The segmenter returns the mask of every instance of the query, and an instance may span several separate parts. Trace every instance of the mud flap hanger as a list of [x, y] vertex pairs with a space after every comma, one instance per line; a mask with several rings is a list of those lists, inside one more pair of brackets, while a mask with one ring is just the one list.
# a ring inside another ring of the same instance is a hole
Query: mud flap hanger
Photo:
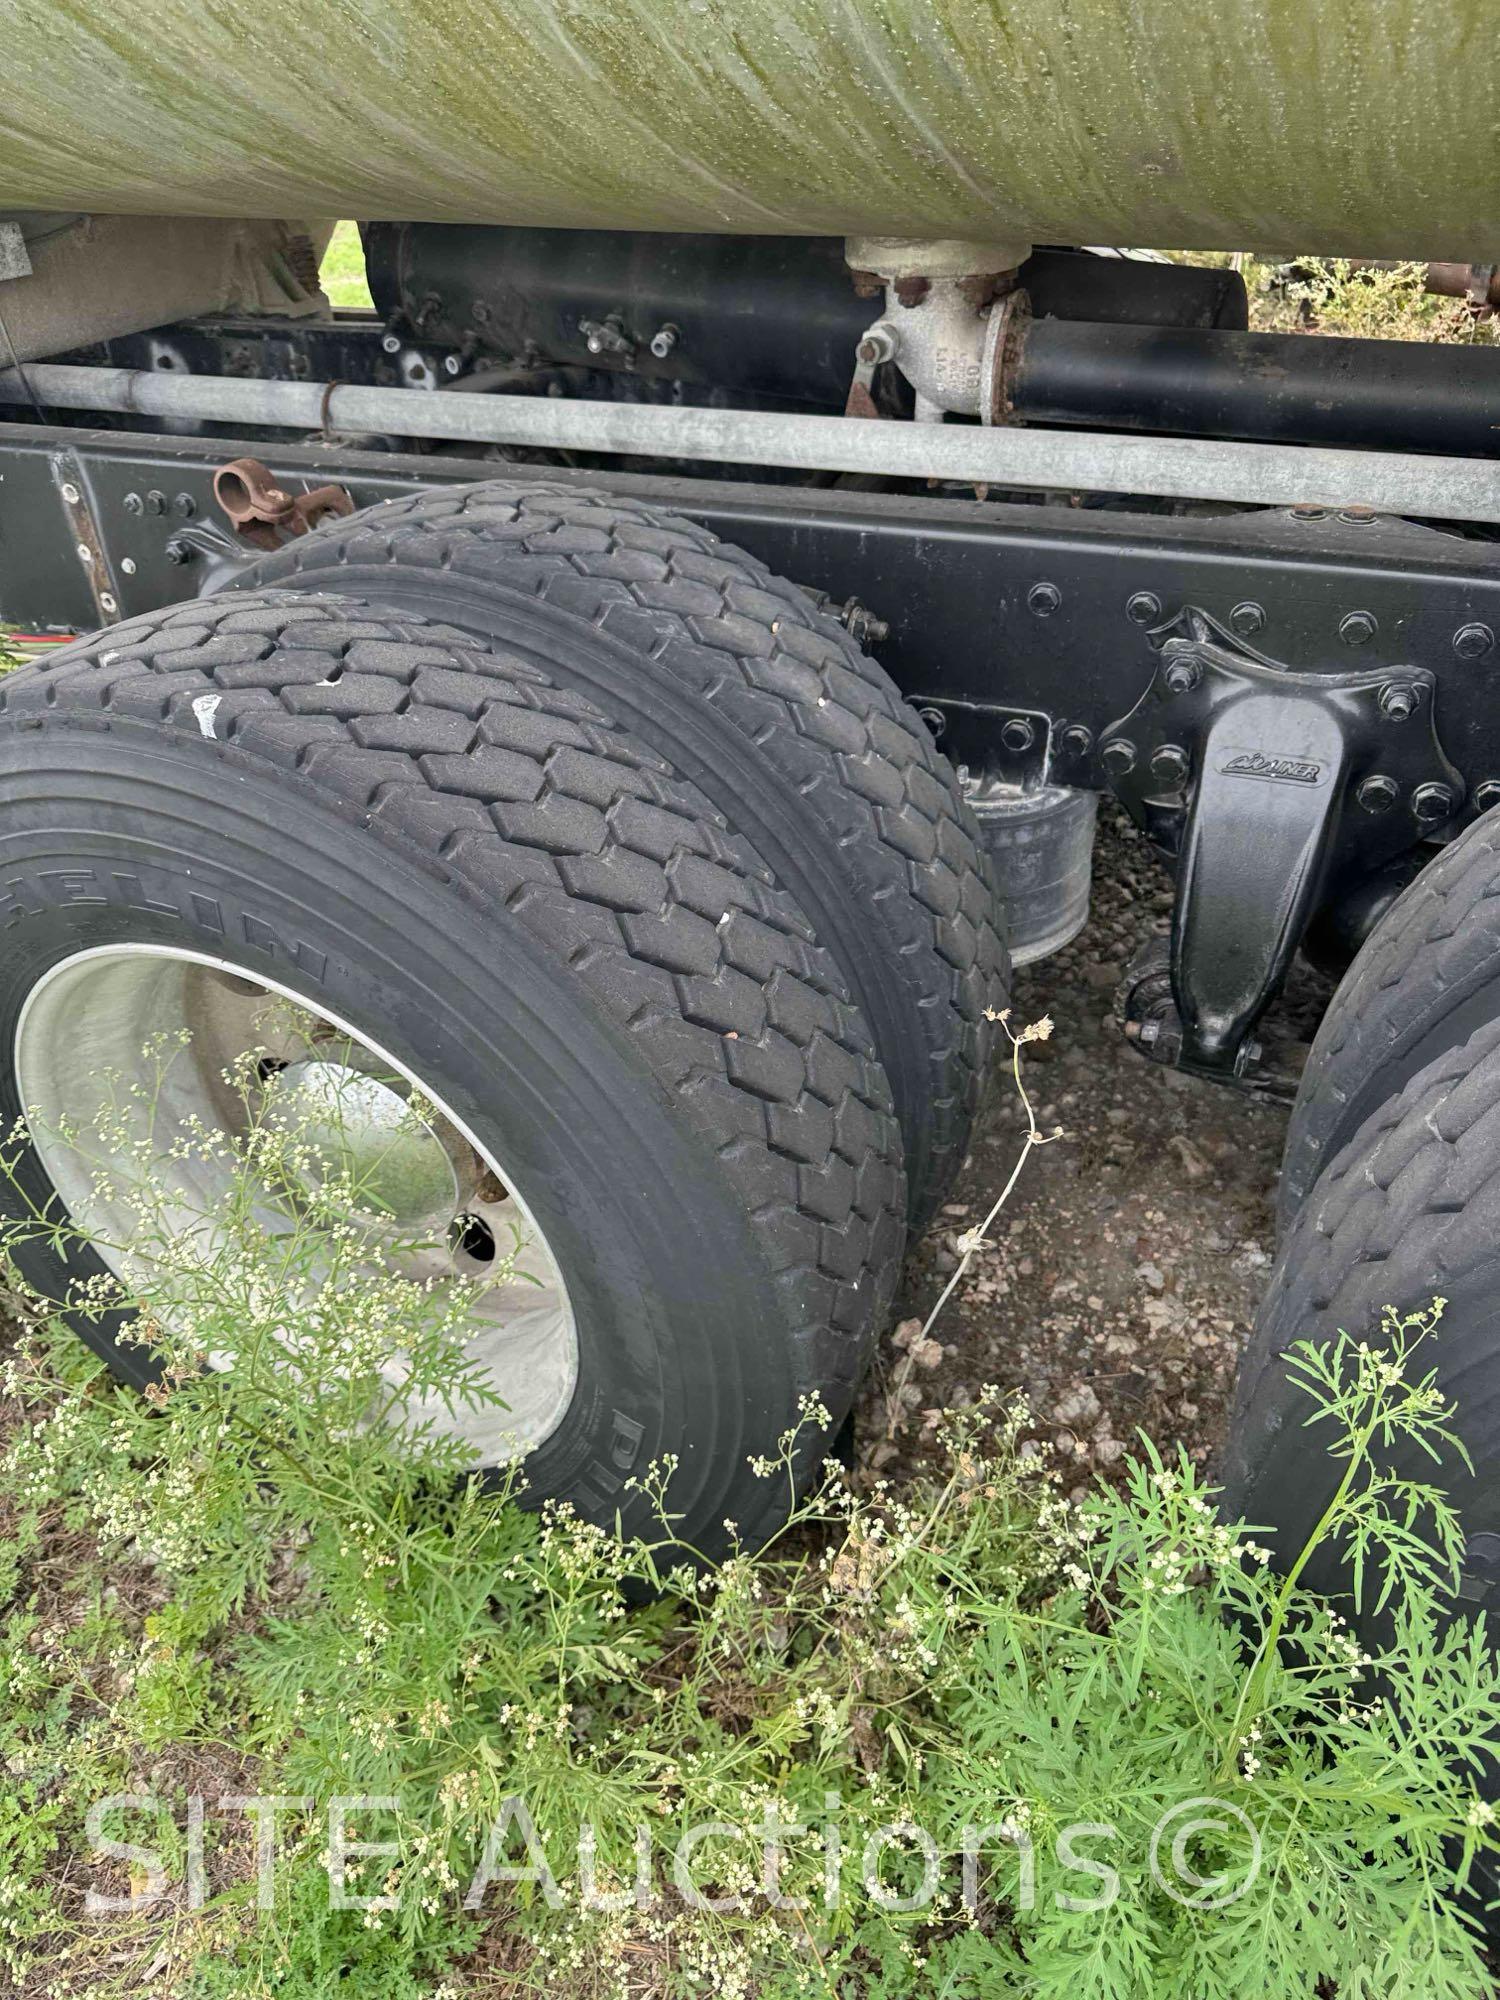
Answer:
[[1308, 922], [1335, 886], [1358, 879], [1447, 824], [1463, 804], [1464, 785], [1436, 737], [1434, 674], [1412, 665], [1338, 673], [1294, 670], [1255, 651], [1201, 610], [1190, 606], [1148, 636], [1161, 655], [1155, 675], [1136, 706], [1102, 736], [1099, 750], [1113, 787], [1137, 823], [1178, 862], [1170, 953], [1170, 1006], [1163, 981], [1155, 1020], [1137, 1024], [1139, 1044], [1156, 1059], [1227, 1079], [1242, 1079], [1259, 1054], [1248, 1033], [1280, 984]]

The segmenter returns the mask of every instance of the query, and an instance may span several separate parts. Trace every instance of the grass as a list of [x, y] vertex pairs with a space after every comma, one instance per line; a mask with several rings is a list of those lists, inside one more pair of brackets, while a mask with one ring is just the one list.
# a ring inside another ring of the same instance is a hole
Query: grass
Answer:
[[338, 223], [324, 256], [321, 268], [322, 286], [332, 305], [339, 310], [370, 309], [372, 305], [366, 274], [363, 248], [357, 223], [345, 220]]
[[[1314, 1539], [1351, 1549], [1394, 1620], [1389, 1647], [1365, 1651], [1335, 1606], [1300, 1587], [1301, 1550], [1274, 1568], [1253, 1531], [1222, 1520], [1188, 1460], [1142, 1446], [1123, 1487], [1067, 1499], [1020, 1403], [994, 1388], [943, 1425], [939, 1462], [899, 1485], [828, 1466], [780, 1535], [709, 1564], [675, 1539], [670, 1463], [647, 1474], [661, 1530], [630, 1546], [561, 1509], [532, 1507], [521, 1470], [483, 1486], [392, 1395], [389, 1355], [467, 1404], [486, 1395], [458, 1356], [459, 1318], [370, 1260], [361, 1231], [368, 1200], [279, 1117], [249, 1118], [212, 1236], [168, 1227], [137, 1124], [113, 1114], [75, 1141], [133, 1212], [131, 1285], [76, 1281], [72, 1314], [102, 1326], [124, 1298], [163, 1369], [147, 1397], [117, 1389], [50, 1308], [35, 1304], [1, 1383], [0, 1544], [0, 1971], [18, 1996], [398, 2000], [567, 1992], [571, 1999], [984, 2000], [1013, 1992], [1082, 2000], [1314, 2000], [1482, 2000], [1490, 1981], [1460, 1899], [1469, 1866], [1498, 1843], [1479, 1768], [1500, 1730], [1500, 1676], [1479, 1626], [1446, 1622], [1462, 1533], [1439, 1488], [1392, 1477], [1382, 1450], [1404, 1436], [1450, 1458], [1457, 1449], [1427, 1361], [1442, 1309], [1389, 1319], [1380, 1342], [1300, 1349], [1295, 1365], [1338, 1476]], [[279, 1796], [260, 1908], [254, 1827], [224, 1796]], [[755, 1475], [779, 1483], [826, 1417], [813, 1403]], [[67, 1243], [43, 1217], [13, 1224], [11, 1246]], [[269, 1189], [285, 1226], [263, 1228]]]

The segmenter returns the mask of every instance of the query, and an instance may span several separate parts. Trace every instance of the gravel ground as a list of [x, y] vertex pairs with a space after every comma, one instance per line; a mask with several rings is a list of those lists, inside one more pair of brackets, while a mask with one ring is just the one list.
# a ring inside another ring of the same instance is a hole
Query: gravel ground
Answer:
[[[1138, 1431], [1208, 1460], [1221, 1440], [1235, 1369], [1273, 1256], [1272, 1196], [1286, 1124], [1285, 1110], [1153, 1065], [1129, 1048], [1111, 1014], [1123, 966], [1147, 933], [1170, 924], [1171, 883], [1161, 862], [1124, 816], [1101, 812], [1090, 923], [1071, 947], [1017, 975], [1013, 1025], [1051, 1016], [1052, 1039], [1026, 1047], [1022, 1068], [1043, 1130], [1062, 1125], [1065, 1137], [1033, 1153], [1021, 1180], [926, 1342], [912, 1340], [957, 1264], [956, 1237], [982, 1220], [1010, 1174], [1026, 1129], [1009, 1077], [1000, 1074], [952, 1202], [909, 1256], [897, 1317], [858, 1415], [857, 1444], [864, 1463], [895, 1474], [921, 1456], [938, 1411], [967, 1403], [985, 1382], [1025, 1391], [1041, 1433], [1075, 1455], [1081, 1479], [1119, 1463]], [[1310, 975], [1302, 973], [1293, 1006], [1306, 1016]]]

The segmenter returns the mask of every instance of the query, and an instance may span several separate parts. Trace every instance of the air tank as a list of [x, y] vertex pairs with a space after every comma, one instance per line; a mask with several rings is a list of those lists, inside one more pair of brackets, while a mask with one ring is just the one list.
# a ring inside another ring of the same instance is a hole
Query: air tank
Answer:
[[139, 214], [390, 218], [611, 229], [1103, 243], [1500, 260], [1500, 17], [1493, 0], [235, 0], [0, 0], [6, 83], [0, 209]]

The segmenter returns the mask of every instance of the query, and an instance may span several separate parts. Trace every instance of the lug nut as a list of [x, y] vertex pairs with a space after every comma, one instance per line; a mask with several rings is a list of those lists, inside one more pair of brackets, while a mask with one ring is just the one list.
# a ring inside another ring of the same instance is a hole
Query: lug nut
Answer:
[[1168, 743], [1159, 746], [1151, 757], [1151, 770], [1154, 777], [1175, 787], [1181, 785], [1186, 781], [1190, 768], [1188, 756], [1184, 748], [1174, 743]]
[[1476, 660], [1486, 656], [1493, 648], [1495, 643], [1493, 631], [1488, 625], [1476, 622], [1461, 627], [1454, 636], [1453, 649], [1458, 657], [1469, 660]]
[[1367, 610], [1357, 610], [1346, 614], [1339, 624], [1339, 636], [1346, 645], [1355, 646], [1365, 644], [1377, 635], [1379, 628], [1378, 619]]
[[1093, 746], [1093, 733], [1087, 726], [1080, 724], [1072, 724], [1065, 727], [1060, 733], [1059, 746], [1064, 753], [1073, 757], [1085, 757]]
[[649, 344], [651, 355], [660, 360], [666, 360], [677, 345], [680, 335], [680, 329], [673, 323], [667, 322], [653, 336]]
[[1235, 632], [1242, 636], [1248, 637], [1262, 630], [1267, 622], [1267, 615], [1263, 607], [1255, 601], [1245, 601], [1235, 606], [1230, 614], [1230, 623]]
[[1138, 592], [1130, 597], [1126, 606], [1126, 615], [1134, 622], [1140, 625], [1147, 625], [1159, 618], [1162, 610], [1161, 599], [1152, 592]]
[[133, 516], [140, 516], [144, 510], [144, 501], [138, 492], [133, 491], [126, 494], [123, 501], [124, 512]]
[[1476, 810], [1482, 813], [1492, 810], [1495, 806], [1500, 805], [1500, 779], [1491, 779], [1480, 782], [1473, 795], [1473, 802]]
[[1403, 722], [1411, 717], [1420, 706], [1421, 688], [1415, 683], [1390, 682], [1381, 689], [1379, 700], [1380, 712], [1389, 720]]
[[174, 537], [165, 545], [165, 554], [168, 561], [174, 565], [184, 565], [193, 561], [196, 553], [191, 543], [181, 538]]
[[1017, 754], [1023, 753], [1031, 748], [1035, 741], [1035, 729], [1030, 721], [1021, 717], [1013, 717], [1004, 724], [1001, 730], [1001, 741], [1006, 749]]
[[1131, 772], [1135, 767], [1137, 756], [1136, 746], [1126, 738], [1114, 738], [1104, 745], [1101, 754], [1104, 765], [1112, 776], [1121, 777]]
[[1373, 774], [1363, 780], [1357, 788], [1356, 798], [1360, 808], [1371, 815], [1383, 813], [1395, 805], [1399, 796], [1399, 788], [1392, 778], [1383, 774]]
[[1173, 657], [1166, 665], [1163, 671], [1163, 679], [1166, 686], [1173, 693], [1184, 694], [1192, 691], [1198, 684], [1202, 676], [1202, 665], [1197, 656], [1189, 653]]
[[1035, 616], [1042, 617], [1050, 616], [1059, 608], [1061, 601], [1061, 592], [1057, 587], [1049, 582], [1039, 582], [1032, 587], [1028, 594], [1027, 601], [1028, 607]]
[[1446, 784], [1434, 782], [1417, 786], [1412, 798], [1412, 807], [1415, 817], [1424, 824], [1437, 824], [1450, 817], [1454, 809], [1454, 797], [1451, 788]]

